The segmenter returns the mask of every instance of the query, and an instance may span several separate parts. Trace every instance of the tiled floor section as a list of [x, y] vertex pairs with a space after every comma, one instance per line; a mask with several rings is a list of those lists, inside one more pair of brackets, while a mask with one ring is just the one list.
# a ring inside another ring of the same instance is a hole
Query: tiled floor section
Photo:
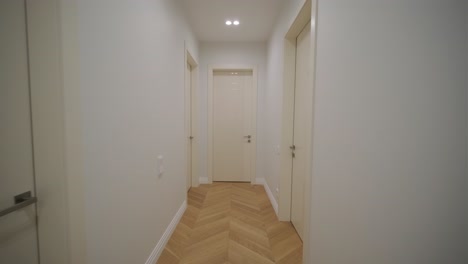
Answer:
[[302, 264], [302, 242], [290, 223], [279, 222], [271, 205], [263, 186], [253, 186], [247, 183], [215, 183], [211, 185], [203, 185], [197, 188], [192, 188], [189, 193], [188, 207], [178, 226], [159, 259], [158, 264], [224, 264], [228, 263], [235, 264], [269, 264], [273, 263], [292, 264]]

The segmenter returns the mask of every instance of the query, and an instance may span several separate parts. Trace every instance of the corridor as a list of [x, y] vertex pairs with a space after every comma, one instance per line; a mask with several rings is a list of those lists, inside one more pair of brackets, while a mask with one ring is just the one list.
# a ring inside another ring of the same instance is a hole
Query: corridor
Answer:
[[444, 264], [468, 264], [468, 0], [154, 0], [1, 0], [0, 11], [0, 264]]
[[279, 222], [271, 205], [263, 186], [246, 183], [215, 183], [211, 185], [202, 185], [189, 191], [188, 198], [188, 207], [157, 263], [164, 264], [192, 263], [197, 264], [220, 264], [224, 263], [239, 264], [281, 263], [288, 264], [297, 264], [302, 263], [302, 242], [290, 223]]

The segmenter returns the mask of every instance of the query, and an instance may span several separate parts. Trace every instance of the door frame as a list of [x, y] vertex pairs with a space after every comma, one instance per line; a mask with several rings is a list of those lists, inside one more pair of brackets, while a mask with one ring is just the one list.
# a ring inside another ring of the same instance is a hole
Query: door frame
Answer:
[[[198, 137], [198, 85], [199, 67], [198, 63], [187, 47], [187, 43], [185, 43], [185, 47], [184, 80], [185, 114], [185, 125], [184, 123], [185, 131], [185, 139], [191, 136], [193, 136], [191, 152], [191, 187], [199, 187], [199, 145], [200, 141]], [[191, 131], [186, 125], [190, 116], [187, 113], [189, 107], [190, 108], [191, 114]], [[191, 67], [190, 81], [186, 78], [187, 68], [188, 63]], [[191, 82], [190, 88], [191, 92], [187, 90], [187, 82]], [[186, 174], [188, 174], [189, 169], [187, 166], [186, 170]], [[188, 150], [186, 146], [185, 153], [188, 154]]]
[[80, 74], [77, 17], [78, 8], [76, 1], [42, 0], [43, 1], [25, 0], [27, 11], [27, 28], [29, 59], [30, 87], [35, 170], [37, 195], [38, 199], [37, 208], [39, 240], [39, 251], [41, 263], [54, 264], [79, 264], [86, 263], [86, 245], [84, 179], [82, 167], [81, 130], [81, 99], [79, 78]]
[[45, 0], [41, 1], [25, 0], [26, 10], [29, 61], [31, 113], [33, 142], [34, 168], [38, 201], [37, 205], [37, 221], [40, 263], [57, 264], [65, 263], [76, 264], [85, 262], [86, 254], [84, 237], [85, 231], [83, 184], [81, 169], [81, 154], [79, 106], [79, 88], [76, 81], [79, 75], [76, 45], [76, 7], [74, 1], [62, 2], [58, 0]]
[[314, 119], [316, 52], [317, 28], [317, 12], [318, 0], [306, 0], [303, 6], [296, 16], [295, 20], [291, 25], [284, 39], [283, 105], [282, 112], [282, 129], [281, 144], [279, 196], [278, 209], [278, 216], [280, 221], [291, 221], [292, 183], [292, 159], [290, 147], [293, 143], [294, 115], [294, 104], [296, 72], [296, 58], [297, 38], [309, 21], [311, 24], [311, 50], [310, 54], [311, 84], [308, 96], [312, 103], [307, 105], [306, 113], [309, 115], [306, 134], [311, 136], [307, 138], [306, 144], [305, 159], [310, 162], [306, 162], [304, 192], [304, 212], [303, 243], [304, 251], [303, 255], [304, 263], [309, 263], [310, 234], [311, 194], [312, 175], [313, 133]]
[[213, 125], [214, 111], [213, 107], [214, 93], [213, 81], [214, 71], [220, 70], [233, 71], [237, 70], [242, 71], [252, 71], [253, 84], [252, 85], [252, 100], [253, 104], [252, 108], [252, 137], [254, 141], [251, 148], [251, 184], [255, 184], [256, 172], [257, 137], [257, 109], [258, 83], [257, 66], [253, 65], [233, 65], [228, 64], [224, 65], [209, 65], [208, 68], [208, 121], [208, 156], [207, 163], [208, 161], [207, 171], [209, 184], [213, 183], [213, 169], [214, 161], [213, 163], [214, 142]]

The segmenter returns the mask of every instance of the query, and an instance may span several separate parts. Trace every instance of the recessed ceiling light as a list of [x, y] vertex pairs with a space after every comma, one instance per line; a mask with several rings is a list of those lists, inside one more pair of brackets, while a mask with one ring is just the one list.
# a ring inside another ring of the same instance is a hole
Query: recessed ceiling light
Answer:
[[226, 25], [229, 25], [227, 26], [232, 25], [232, 21], [228, 20], [226, 21]]
[[241, 23], [237, 20], [232, 23], [237, 26], [238, 25]]

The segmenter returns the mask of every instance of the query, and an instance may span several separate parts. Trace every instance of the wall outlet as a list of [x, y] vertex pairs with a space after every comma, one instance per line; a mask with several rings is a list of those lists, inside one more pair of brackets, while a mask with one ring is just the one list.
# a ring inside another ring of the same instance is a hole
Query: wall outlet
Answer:
[[162, 177], [163, 173], [164, 175], [165, 170], [164, 161], [164, 157], [163, 155], [159, 155], [157, 158], [157, 169], [158, 177]]

